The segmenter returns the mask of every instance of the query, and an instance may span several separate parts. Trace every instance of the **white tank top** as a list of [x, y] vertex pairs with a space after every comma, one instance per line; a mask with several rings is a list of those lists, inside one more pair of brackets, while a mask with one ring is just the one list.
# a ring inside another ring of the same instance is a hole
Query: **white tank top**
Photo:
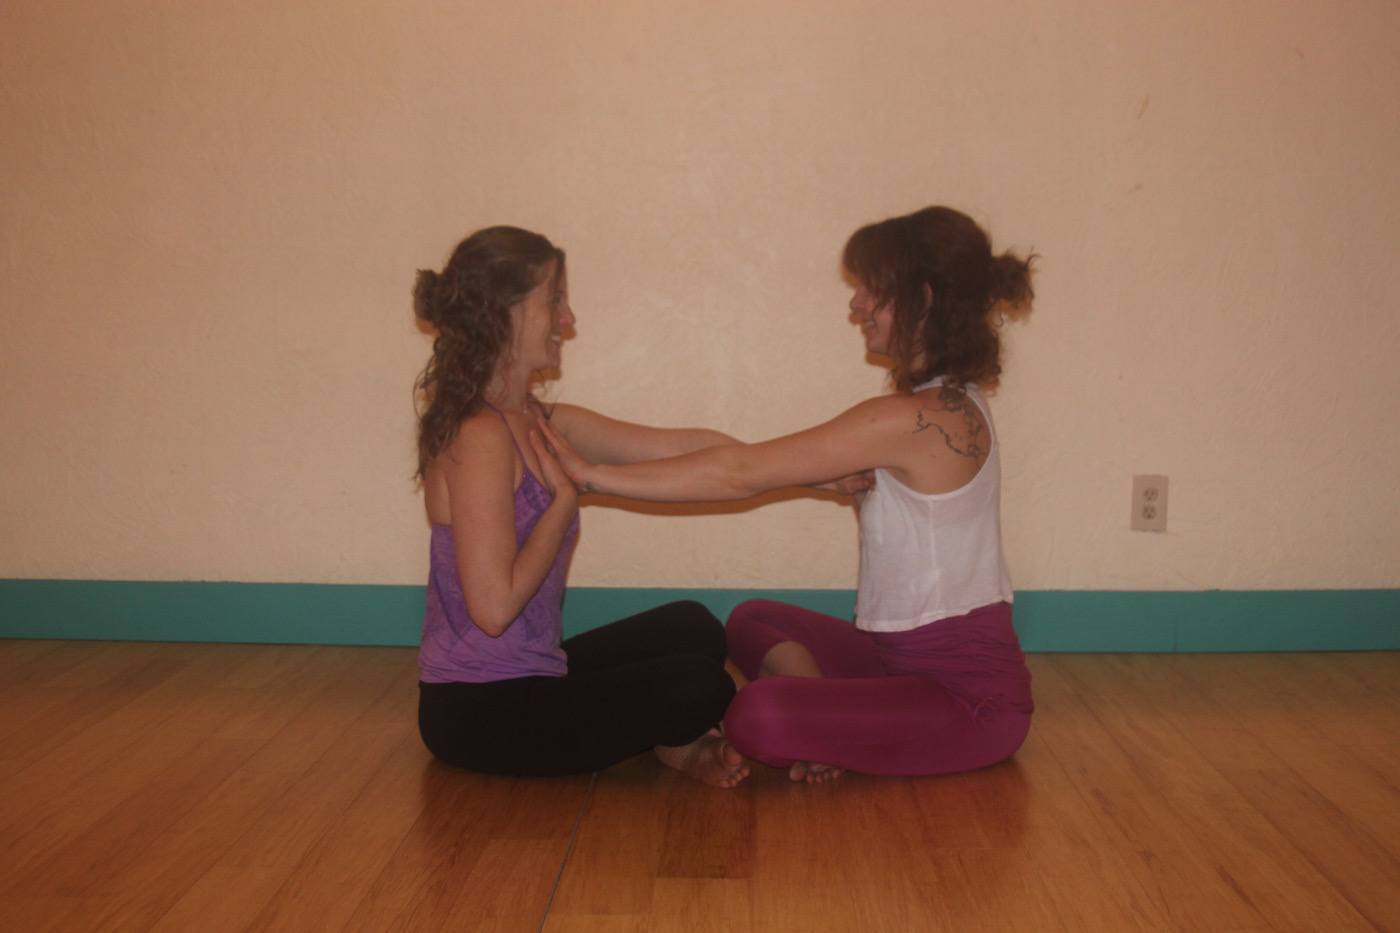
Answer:
[[[978, 386], [968, 385], [966, 391], [985, 417], [992, 444], [987, 459], [971, 482], [949, 493], [925, 494], [909, 488], [884, 469], [875, 469], [876, 485], [865, 495], [859, 514], [861, 549], [856, 611], [858, 628], [878, 632], [903, 631], [1002, 601], [1012, 602], [1013, 593], [1002, 549], [999, 520], [1000, 504], [999, 446], [987, 404]], [[915, 391], [941, 384], [941, 377], [916, 387]]]

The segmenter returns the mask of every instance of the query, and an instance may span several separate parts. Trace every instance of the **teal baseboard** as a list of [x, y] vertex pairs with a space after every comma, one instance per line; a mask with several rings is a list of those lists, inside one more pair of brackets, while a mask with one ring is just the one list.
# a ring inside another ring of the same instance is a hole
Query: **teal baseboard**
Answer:
[[[377, 645], [416, 645], [424, 606], [423, 586], [37, 580], [0, 579], [0, 638]], [[1015, 623], [1026, 650], [1034, 652], [1170, 652], [1400, 650], [1400, 589], [1275, 591], [1021, 591], [1016, 594]], [[566, 637], [673, 599], [697, 599], [723, 619], [742, 600], [756, 598], [784, 600], [844, 618], [853, 615], [855, 593], [845, 590], [780, 589], [578, 588], [570, 588], [563, 613]]]

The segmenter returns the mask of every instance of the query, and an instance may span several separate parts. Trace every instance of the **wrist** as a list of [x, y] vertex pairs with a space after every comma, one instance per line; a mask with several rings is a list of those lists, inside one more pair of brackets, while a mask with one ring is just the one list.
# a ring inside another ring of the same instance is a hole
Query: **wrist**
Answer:
[[592, 464], [581, 477], [579, 485], [580, 491], [585, 493], [606, 494], [608, 488], [607, 479], [609, 464]]
[[572, 510], [577, 507], [579, 492], [572, 483], [566, 483], [556, 486], [553, 490], [553, 499], [549, 507]]

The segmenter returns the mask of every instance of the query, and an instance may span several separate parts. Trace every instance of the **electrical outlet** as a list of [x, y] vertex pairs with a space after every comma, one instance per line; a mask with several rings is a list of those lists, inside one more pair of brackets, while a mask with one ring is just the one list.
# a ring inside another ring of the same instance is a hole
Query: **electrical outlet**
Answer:
[[1166, 532], [1168, 479], [1165, 475], [1137, 475], [1133, 477], [1132, 508], [1130, 519], [1130, 529], [1139, 531]]

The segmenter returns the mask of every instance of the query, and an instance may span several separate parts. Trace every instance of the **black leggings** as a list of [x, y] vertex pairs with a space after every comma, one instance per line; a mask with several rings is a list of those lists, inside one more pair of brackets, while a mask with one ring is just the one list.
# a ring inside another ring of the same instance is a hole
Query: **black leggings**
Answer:
[[659, 745], [684, 745], [718, 724], [736, 690], [723, 664], [726, 652], [723, 626], [702, 604], [686, 601], [668, 604], [564, 640], [569, 672], [562, 677], [532, 676], [485, 683], [420, 683], [419, 728], [424, 745], [439, 759], [451, 765], [485, 773], [526, 776], [555, 776], [597, 771]]

